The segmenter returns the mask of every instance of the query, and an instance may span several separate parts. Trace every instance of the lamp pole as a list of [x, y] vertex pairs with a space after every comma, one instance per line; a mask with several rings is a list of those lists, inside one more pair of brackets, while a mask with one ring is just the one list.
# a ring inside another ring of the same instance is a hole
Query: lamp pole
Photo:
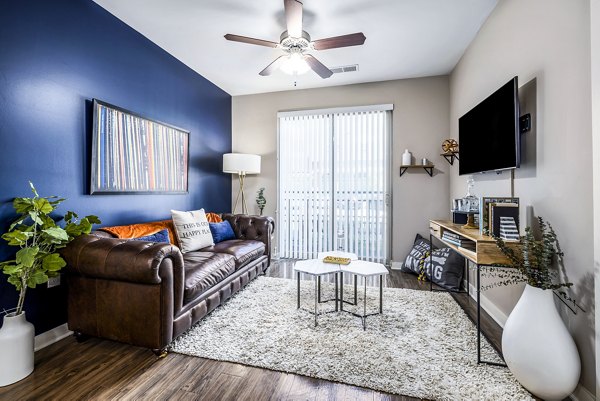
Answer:
[[247, 172], [241, 171], [237, 173], [239, 174], [238, 175], [240, 187], [235, 203], [233, 212], [235, 213], [236, 212], [238, 203], [241, 196], [241, 202], [242, 214], [248, 214], [248, 212], [244, 190], [244, 180]]

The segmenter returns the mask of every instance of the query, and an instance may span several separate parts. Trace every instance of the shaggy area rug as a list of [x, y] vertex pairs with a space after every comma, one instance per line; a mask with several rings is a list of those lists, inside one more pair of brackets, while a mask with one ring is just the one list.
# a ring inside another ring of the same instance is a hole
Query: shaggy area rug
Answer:
[[[296, 281], [286, 279], [259, 277], [230, 300], [173, 342], [172, 349], [176, 352], [211, 359], [238, 363], [325, 379], [397, 394], [430, 399], [451, 400], [518, 400], [531, 399], [531, 395], [523, 389], [506, 368], [476, 364], [476, 328], [449, 294], [405, 289], [384, 288], [384, 314], [367, 318], [367, 331], [362, 328], [361, 319], [346, 313], [327, 313], [319, 316], [319, 325], [315, 328], [313, 316], [305, 310], [296, 308]], [[314, 307], [314, 284], [310, 281], [301, 281], [302, 309]], [[368, 310], [377, 312], [379, 289], [375, 288], [367, 288]], [[499, 361], [499, 357], [487, 342], [482, 339], [482, 355], [484, 359]], [[323, 284], [323, 300], [333, 295], [332, 285]], [[319, 305], [321, 311], [334, 310], [331, 302]], [[359, 305], [362, 305], [362, 292], [359, 286]], [[352, 287], [344, 288], [345, 294], [350, 295]]]

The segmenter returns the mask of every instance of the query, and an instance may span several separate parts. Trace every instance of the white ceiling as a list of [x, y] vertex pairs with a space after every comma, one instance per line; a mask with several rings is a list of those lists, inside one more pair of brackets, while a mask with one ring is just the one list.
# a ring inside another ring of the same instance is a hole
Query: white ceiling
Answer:
[[[359, 64], [359, 71], [334, 75], [325, 80], [311, 71], [296, 78], [298, 89], [448, 74], [454, 67], [498, 0], [304, 0], [304, 28], [311, 36], [313, 40], [363, 31], [367, 38], [364, 46], [359, 46], [312, 52], [321, 62], [330, 67]], [[268, 77], [258, 76], [259, 72], [281, 54], [281, 50], [228, 41], [223, 38], [223, 34], [230, 33], [278, 42], [285, 25], [282, 0], [94, 0], [94, 1], [191, 68], [233, 96], [294, 89], [294, 78], [279, 71]]]

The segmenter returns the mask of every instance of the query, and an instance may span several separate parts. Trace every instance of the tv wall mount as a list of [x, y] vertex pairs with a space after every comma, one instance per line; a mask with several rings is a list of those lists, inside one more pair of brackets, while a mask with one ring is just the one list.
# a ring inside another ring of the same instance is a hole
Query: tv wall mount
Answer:
[[523, 134], [530, 131], [531, 129], [531, 115], [532, 114], [528, 113], [523, 115], [519, 118], [519, 130], [521, 134]]

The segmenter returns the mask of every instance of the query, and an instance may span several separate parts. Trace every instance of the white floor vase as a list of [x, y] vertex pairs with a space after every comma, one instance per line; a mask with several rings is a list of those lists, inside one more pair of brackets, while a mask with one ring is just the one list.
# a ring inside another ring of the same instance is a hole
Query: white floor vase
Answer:
[[0, 359], [0, 386], [6, 386], [21, 380], [31, 374], [34, 368], [34, 326], [26, 320], [25, 312], [15, 316], [9, 314], [4, 317], [3, 324], [0, 330], [0, 351], [3, 355]]
[[502, 349], [504, 357], [509, 368], [519, 382], [528, 390], [537, 396], [546, 400], [561, 400], [567, 397], [575, 388], [579, 380], [581, 367], [579, 355], [575, 344], [570, 334], [564, 324], [554, 304], [553, 294], [552, 290], [544, 290], [526, 285], [524, 292], [506, 322], [502, 338]]

